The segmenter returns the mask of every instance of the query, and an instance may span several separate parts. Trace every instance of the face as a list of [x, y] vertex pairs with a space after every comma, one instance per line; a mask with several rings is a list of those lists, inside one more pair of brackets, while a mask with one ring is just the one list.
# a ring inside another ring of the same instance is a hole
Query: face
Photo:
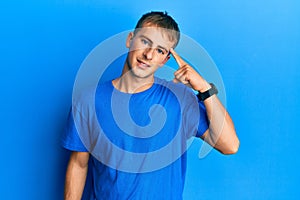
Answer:
[[127, 57], [126, 64], [127, 72], [129, 72], [133, 75], [140, 78], [147, 78], [152, 77], [157, 69], [165, 64], [170, 57], [169, 52], [170, 48], [172, 48], [175, 42], [174, 41], [170, 41], [166, 31], [162, 28], [154, 27], [144, 27], [135, 33], [130, 33], [128, 37], [125, 45], [129, 48], [129, 52]]

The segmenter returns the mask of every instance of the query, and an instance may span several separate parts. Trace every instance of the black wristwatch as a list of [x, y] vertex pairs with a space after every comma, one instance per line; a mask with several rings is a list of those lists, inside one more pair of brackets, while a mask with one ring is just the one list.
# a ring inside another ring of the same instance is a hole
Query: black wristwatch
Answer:
[[210, 83], [211, 87], [210, 89], [202, 93], [200, 91], [197, 95], [198, 99], [201, 101], [203, 101], [208, 98], [215, 94], [218, 94], [218, 90], [217, 89], [213, 83]]

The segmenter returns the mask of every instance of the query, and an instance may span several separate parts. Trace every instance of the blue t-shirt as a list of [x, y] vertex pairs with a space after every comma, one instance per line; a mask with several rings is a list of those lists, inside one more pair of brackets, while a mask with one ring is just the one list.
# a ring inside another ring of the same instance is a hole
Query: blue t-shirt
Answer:
[[202, 102], [198, 101], [192, 90], [182, 84], [177, 84], [157, 78], [154, 83], [149, 89], [142, 92], [131, 94], [121, 92], [115, 89], [111, 81], [99, 84], [95, 91], [85, 91], [79, 96], [73, 99], [73, 104], [62, 139], [62, 146], [73, 151], [90, 152], [91, 156], [90, 165], [92, 172], [92, 184], [86, 184], [91, 188], [85, 189], [89, 192], [86, 199], [182, 199], [186, 168], [186, 152], [188, 145], [188, 140], [195, 136], [199, 137], [208, 129], [208, 123], [205, 108]]

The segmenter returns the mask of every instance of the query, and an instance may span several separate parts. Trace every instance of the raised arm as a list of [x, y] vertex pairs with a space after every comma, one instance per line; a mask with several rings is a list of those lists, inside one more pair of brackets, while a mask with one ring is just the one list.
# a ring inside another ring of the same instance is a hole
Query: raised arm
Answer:
[[[219, 151], [224, 154], [233, 154], [237, 152], [239, 147], [239, 140], [236, 134], [235, 130], [234, 125], [231, 118], [226, 110], [216, 95], [212, 95], [212, 96], [203, 101], [206, 108], [208, 118], [210, 123], [209, 125], [209, 129], [203, 134], [202, 138], [209, 144]], [[206, 91], [212, 87], [208, 84], [206, 80], [189, 65], [172, 49], [170, 51], [178, 64], [179, 68], [174, 74], [174, 82], [180, 82], [202, 93]]]
[[64, 199], [67, 200], [79, 200], [81, 199], [85, 183], [88, 167], [89, 153], [85, 152], [72, 152], [70, 158], [66, 174], [65, 186]]
[[214, 95], [204, 100], [204, 104], [206, 108], [208, 118], [210, 123], [209, 128], [203, 135], [202, 138], [203, 139], [212, 146], [219, 151], [224, 154], [233, 154], [237, 152], [239, 147], [239, 141], [235, 131], [234, 125], [230, 116], [216, 95]]

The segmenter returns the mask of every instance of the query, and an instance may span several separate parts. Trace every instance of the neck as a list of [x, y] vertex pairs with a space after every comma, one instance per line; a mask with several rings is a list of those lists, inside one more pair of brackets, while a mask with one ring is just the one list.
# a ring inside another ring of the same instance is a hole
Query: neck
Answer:
[[112, 82], [115, 88], [122, 92], [127, 93], [138, 93], [144, 91], [148, 89], [152, 86], [154, 82], [154, 78], [153, 76], [144, 78], [137, 77], [132, 74], [131, 72], [127, 72], [125, 73], [123, 72], [121, 77], [120, 77], [116, 79]]

